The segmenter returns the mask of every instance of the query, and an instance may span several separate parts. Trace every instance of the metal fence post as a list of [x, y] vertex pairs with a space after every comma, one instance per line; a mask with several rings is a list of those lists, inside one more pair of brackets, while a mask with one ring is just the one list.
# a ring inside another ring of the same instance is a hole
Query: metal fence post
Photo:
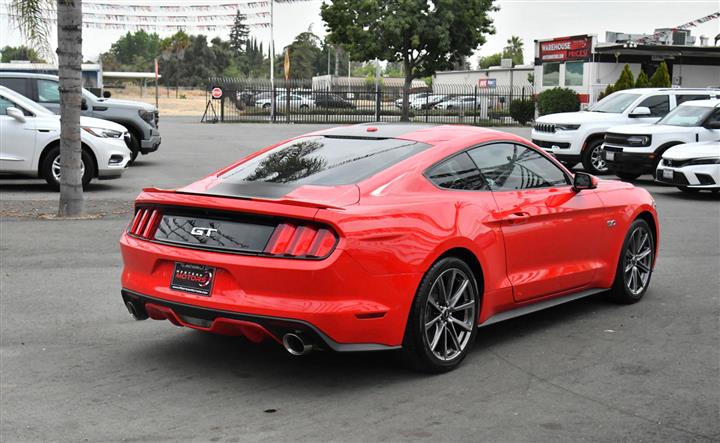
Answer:
[[324, 105], [325, 111], [325, 122], [328, 122], [329, 118], [329, 97], [330, 91], [329, 86], [326, 86], [325, 97]]
[[225, 121], [225, 96], [224, 94], [221, 98], [220, 103], [220, 121], [223, 122]]
[[477, 115], [481, 106], [478, 103], [478, 87], [476, 84], [474, 87], [474, 100], [473, 125], [477, 125]]
[[380, 85], [378, 84], [376, 88], [375, 95], [375, 121], [378, 122], [380, 121], [381, 109], [381, 103], [382, 99], [381, 97], [382, 91]]

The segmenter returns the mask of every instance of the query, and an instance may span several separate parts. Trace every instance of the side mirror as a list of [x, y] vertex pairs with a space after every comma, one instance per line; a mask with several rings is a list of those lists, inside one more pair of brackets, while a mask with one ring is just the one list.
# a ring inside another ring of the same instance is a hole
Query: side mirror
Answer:
[[84, 110], [88, 110], [87, 101], [85, 98], [82, 98], [81, 103], [81, 110], [86, 111]]
[[21, 123], [25, 123], [26, 119], [24, 113], [19, 109], [15, 107], [9, 107], [7, 108], [6, 109], [6, 114]]
[[595, 189], [598, 183], [597, 178], [589, 174], [582, 172], [577, 172], [574, 177], [573, 184], [573, 190], [577, 192], [582, 191], [580, 190]]
[[639, 106], [635, 108], [629, 113], [630, 118], [631, 117], [636, 117], [634, 118], [640, 117], [651, 116], [651, 110], [647, 107], [643, 106]]
[[102, 96], [103, 94], [103, 98], [110, 98], [111, 96], [112, 95], [110, 91], [104, 90]]

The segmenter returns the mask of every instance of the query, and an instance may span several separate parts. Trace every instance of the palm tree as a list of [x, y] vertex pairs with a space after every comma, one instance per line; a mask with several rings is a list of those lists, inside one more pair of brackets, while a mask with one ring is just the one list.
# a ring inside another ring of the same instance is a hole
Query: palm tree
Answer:
[[521, 38], [513, 35], [510, 39], [507, 40], [507, 45], [505, 49], [506, 53], [513, 61], [513, 65], [523, 64], [524, 60], [523, 54], [524, 44]]
[[10, 5], [11, 15], [18, 25], [20, 31], [34, 48], [53, 59], [50, 47], [50, 30], [47, 17], [56, 5], [57, 11], [57, 23], [59, 76], [61, 129], [60, 146], [61, 169], [60, 186], [59, 217], [80, 216], [84, 210], [84, 199], [82, 185], [82, 171], [80, 125], [80, 116], [82, 97], [82, 76], [81, 72], [82, 52], [82, 0], [34, 0], [13, 0]]

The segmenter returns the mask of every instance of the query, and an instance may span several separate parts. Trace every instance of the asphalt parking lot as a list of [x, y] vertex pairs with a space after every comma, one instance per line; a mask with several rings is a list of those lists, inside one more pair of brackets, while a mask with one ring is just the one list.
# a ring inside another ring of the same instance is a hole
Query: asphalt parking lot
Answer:
[[201, 124], [195, 119], [162, 119], [163, 144], [158, 152], [141, 158], [121, 179], [92, 184], [86, 195], [88, 211], [101, 218], [57, 221], [38, 217], [56, 211], [57, 196], [38, 180], [0, 180], [0, 435], [3, 441], [469, 441], [648, 441], [699, 442], [720, 440], [720, 200], [710, 195], [687, 195], [645, 180], [638, 183], [655, 195], [662, 226], [659, 259], [649, 292], [640, 303], [630, 306], [613, 306], [597, 296], [481, 329], [472, 352], [457, 371], [433, 377], [408, 372], [387, 353], [344, 354], [314, 353], [296, 359], [272, 343], [252, 345], [242, 339], [214, 336], [156, 321], [133, 322], [120, 299], [121, 261], [117, 241], [129, 218], [133, 199], [143, 186], [171, 187], [189, 183], [264, 145], [320, 127], [307, 125]]

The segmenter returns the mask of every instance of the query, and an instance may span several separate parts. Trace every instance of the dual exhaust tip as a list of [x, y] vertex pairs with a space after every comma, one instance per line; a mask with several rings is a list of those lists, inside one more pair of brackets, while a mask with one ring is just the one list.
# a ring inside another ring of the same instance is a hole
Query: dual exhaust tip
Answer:
[[[282, 338], [282, 343], [285, 349], [292, 355], [299, 356], [307, 354], [314, 349], [314, 345], [310, 342], [300, 333], [285, 333]], [[131, 301], [126, 302], [126, 307], [130, 315], [133, 319], [138, 321], [145, 320], [149, 317], [145, 308], [142, 304]]]

